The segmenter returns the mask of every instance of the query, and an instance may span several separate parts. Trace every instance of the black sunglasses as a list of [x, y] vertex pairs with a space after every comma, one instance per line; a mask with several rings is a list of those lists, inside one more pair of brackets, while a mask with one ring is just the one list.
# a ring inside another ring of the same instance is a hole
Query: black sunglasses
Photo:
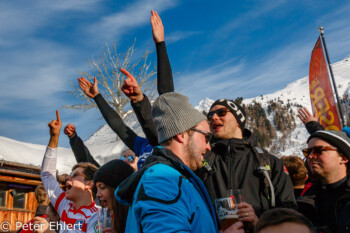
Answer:
[[130, 162], [133, 162], [135, 160], [135, 156], [133, 155], [129, 155], [126, 157], [127, 156], [122, 156], [121, 155], [120, 160], [125, 161], [126, 159]]
[[337, 148], [329, 146], [314, 146], [314, 147], [303, 149], [302, 151], [305, 157], [308, 158], [308, 157], [312, 152], [316, 157], [317, 155], [317, 157], [321, 155], [323, 151], [329, 151], [327, 150], [337, 151]]
[[208, 132], [194, 128], [191, 128], [190, 130], [201, 133], [202, 134], [206, 137], [205, 138], [206, 143], [207, 143], [211, 140], [212, 136], [213, 135], [209, 132]]
[[230, 111], [226, 108], [222, 108], [218, 109], [214, 111], [212, 111], [207, 114], [207, 118], [208, 120], [212, 120], [212, 117], [215, 115], [213, 114], [217, 114], [218, 117], [222, 117], [226, 116], [226, 114]]

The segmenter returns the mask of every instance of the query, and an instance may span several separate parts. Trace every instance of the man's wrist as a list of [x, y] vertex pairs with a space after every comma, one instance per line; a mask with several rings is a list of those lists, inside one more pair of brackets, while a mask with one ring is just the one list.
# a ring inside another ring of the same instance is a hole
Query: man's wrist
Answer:
[[93, 99], [94, 98], [100, 93], [98, 91], [97, 93], [93, 95]]
[[71, 139], [75, 137], [76, 135], [75, 131], [73, 134], [69, 135], [68, 134], [69, 139]]
[[144, 98], [144, 96], [145, 95], [141, 94], [139, 95], [138, 95], [133, 99], [132, 100], [133, 103], [141, 102]]
[[101, 96], [100, 93], [98, 93], [92, 98], [95, 99], [99, 96]]
[[58, 146], [59, 135], [54, 135], [50, 137], [50, 141], [49, 142], [48, 147], [53, 148], [57, 148]]

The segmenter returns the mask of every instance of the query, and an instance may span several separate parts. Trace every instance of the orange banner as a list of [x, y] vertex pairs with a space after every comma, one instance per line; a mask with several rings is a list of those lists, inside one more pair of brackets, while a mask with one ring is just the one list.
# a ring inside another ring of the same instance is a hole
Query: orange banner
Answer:
[[328, 73], [327, 64], [324, 53], [323, 48], [320, 36], [312, 52], [310, 64], [309, 75], [309, 85], [311, 101], [313, 108], [313, 112], [317, 112], [320, 124], [324, 126], [326, 130], [338, 130], [338, 131], [342, 129], [332, 88], [330, 80]]

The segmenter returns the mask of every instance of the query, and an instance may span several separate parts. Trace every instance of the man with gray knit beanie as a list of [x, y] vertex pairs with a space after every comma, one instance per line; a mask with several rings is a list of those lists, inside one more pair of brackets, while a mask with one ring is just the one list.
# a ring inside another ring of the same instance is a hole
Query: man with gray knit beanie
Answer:
[[[211, 135], [206, 117], [190, 104], [187, 97], [178, 93], [170, 92], [159, 96], [153, 104], [152, 113], [158, 135], [159, 146], [155, 147], [153, 152], [141, 169], [119, 186], [115, 193], [118, 201], [124, 204], [129, 204], [126, 232], [218, 232], [215, 213], [208, 194], [202, 181], [192, 172], [202, 167], [203, 155], [210, 150], [209, 142]], [[244, 226], [241, 222], [237, 222], [226, 232], [235, 232]]]
[[308, 148], [302, 150], [307, 161], [307, 166], [314, 180], [314, 184], [309, 188], [298, 202], [299, 210], [301, 212], [313, 222], [320, 232], [349, 232], [350, 226], [350, 183], [349, 170], [350, 148], [350, 141], [347, 135], [343, 132], [331, 130], [328, 131], [320, 130], [311, 135], [308, 139]]

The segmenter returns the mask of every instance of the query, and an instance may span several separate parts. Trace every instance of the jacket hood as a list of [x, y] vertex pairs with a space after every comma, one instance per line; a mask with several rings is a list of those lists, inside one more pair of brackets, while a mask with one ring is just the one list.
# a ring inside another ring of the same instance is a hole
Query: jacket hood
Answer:
[[144, 172], [150, 167], [154, 165], [159, 163], [173, 165], [178, 166], [184, 163], [171, 151], [160, 146], [158, 146], [153, 149], [152, 155], [148, 157], [144, 164], [138, 171], [134, 173], [118, 186], [115, 192], [115, 196], [118, 202], [122, 204], [130, 205], [132, 203], [135, 191], [136, 191], [138, 184], [141, 179]]

